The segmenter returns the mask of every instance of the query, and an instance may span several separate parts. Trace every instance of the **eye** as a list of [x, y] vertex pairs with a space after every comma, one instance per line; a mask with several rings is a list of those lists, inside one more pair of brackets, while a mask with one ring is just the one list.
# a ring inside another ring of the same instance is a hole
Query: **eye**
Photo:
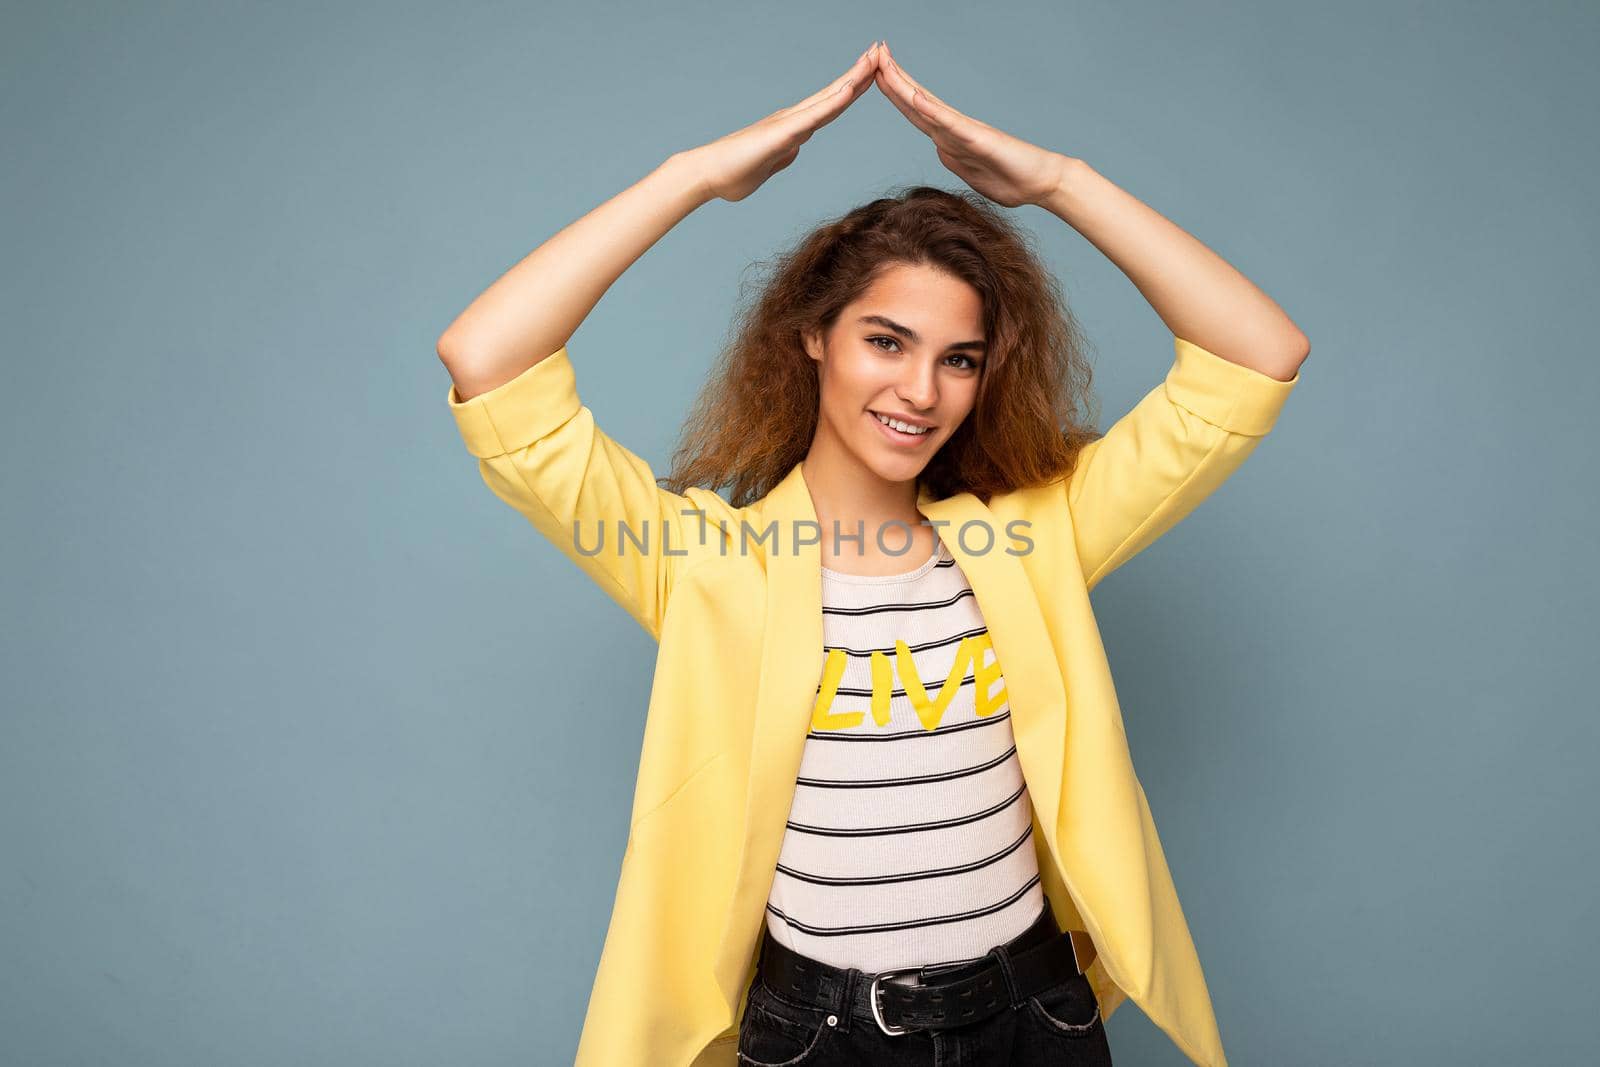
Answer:
[[955, 353], [949, 358], [962, 360], [966, 360], [966, 366], [960, 369], [977, 369], [980, 365], [977, 361], [970, 356], [960, 353]]
[[[896, 346], [897, 350], [899, 346], [899, 342], [895, 338], [883, 335], [877, 335], [867, 338], [869, 345], [879, 340], [886, 341]], [[890, 351], [885, 349], [880, 348], [880, 351]], [[877, 347], [874, 343], [874, 347]]]

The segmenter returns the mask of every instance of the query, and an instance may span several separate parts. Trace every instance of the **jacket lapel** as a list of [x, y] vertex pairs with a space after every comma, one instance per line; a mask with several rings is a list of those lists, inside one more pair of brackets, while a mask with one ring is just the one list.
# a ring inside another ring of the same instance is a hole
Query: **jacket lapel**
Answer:
[[[1003, 675], [1013, 734], [1029, 795], [1041, 827], [1054, 850], [1064, 754], [1066, 699], [1062, 672], [1050, 642], [1044, 615], [1019, 557], [1007, 551], [1011, 544], [1003, 526], [974, 495], [965, 492], [935, 502], [919, 496], [919, 508], [930, 520], [949, 520], [939, 530], [973, 589]], [[960, 531], [970, 523], [975, 524], [967, 538], [975, 551], [967, 551]]]
[[[812, 712], [822, 664], [821, 552], [818, 544], [794, 545], [799, 522], [818, 522], [799, 462], [759, 504], [758, 534], [776, 522], [777, 544], [765, 551], [767, 604], [758, 687], [755, 700], [743, 828], [735, 887], [714, 960], [716, 977], [726, 1001], [736, 1007], [757, 949]], [[969, 492], [933, 501], [925, 485], [919, 489], [918, 509], [929, 519], [949, 524], [937, 528], [971, 583], [1003, 673], [1019, 759], [1040, 826], [1054, 847], [1063, 760], [1066, 695], [1040, 607], [1018, 557], [1004, 551], [1009, 543], [987, 507]], [[976, 549], [994, 541], [988, 552], [968, 553], [959, 532], [970, 522], [982, 523], [968, 536]]]

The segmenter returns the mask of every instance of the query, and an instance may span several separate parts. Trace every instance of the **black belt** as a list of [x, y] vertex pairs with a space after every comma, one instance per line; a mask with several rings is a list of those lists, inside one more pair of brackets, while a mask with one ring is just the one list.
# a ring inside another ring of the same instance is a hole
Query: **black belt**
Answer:
[[[758, 968], [759, 979], [778, 996], [828, 1009], [840, 1003], [839, 992], [847, 989], [851, 1012], [862, 1019], [872, 1019], [885, 1034], [896, 1035], [915, 1030], [945, 1030], [971, 1024], [1085, 971], [1097, 954], [1092, 940], [1085, 931], [1061, 932], [1048, 903], [1029, 929], [975, 961], [960, 964], [905, 968], [870, 974], [851, 968], [838, 968], [789, 949], [773, 938], [764, 926]], [[917, 975], [916, 985], [889, 982], [895, 977]], [[1014, 991], [1008, 989], [1001, 949], [1009, 965]]]

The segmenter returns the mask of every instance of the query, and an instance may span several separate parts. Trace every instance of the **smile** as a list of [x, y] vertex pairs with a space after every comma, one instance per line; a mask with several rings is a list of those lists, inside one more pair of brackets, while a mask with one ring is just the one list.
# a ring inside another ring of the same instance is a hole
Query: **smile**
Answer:
[[887, 438], [894, 443], [903, 445], [910, 444], [921, 444], [931, 433], [932, 427], [919, 427], [881, 415], [875, 412], [869, 412], [882, 429]]

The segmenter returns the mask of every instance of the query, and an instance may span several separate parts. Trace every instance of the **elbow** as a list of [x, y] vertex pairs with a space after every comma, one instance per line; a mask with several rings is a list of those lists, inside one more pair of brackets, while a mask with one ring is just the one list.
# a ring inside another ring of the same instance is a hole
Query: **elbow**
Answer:
[[483, 330], [476, 328], [471, 318], [464, 312], [450, 322], [436, 340], [435, 348], [439, 359], [447, 366], [463, 366], [484, 355], [489, 346], [485, 344], [486, 337]]
[[482, 371], [474, 369], [474, 362], [468, 353], [472, 350], [461, 342], [447, 330], [436, 343], [436, 354], [451, 380], [454, 387], [453, 400], [464, 402], [473, 396], [486, 390], [481, 383], [483, 376]]
[[1296, 331], [1295, 337], [1284, 344], [1282, 362], [1274, 365], [1274, 370], [1268, 372], [1274, 377], [1284, 381], [1291, 381], [1297, 376], [1302, 365], [1308, 357], [1311, 347], [1310, 341], [1303, 333]]
[[1299, 363], [1303, 363], [1308, 357], [1311, 350], [1311, 343], [1304, 333], [1299, 333], [1297, 342], [1293, 350]]
[[447, 369], [459, 362], [463, 347], [458, 338], [447, 329], [436, 341], [436, 355]]

